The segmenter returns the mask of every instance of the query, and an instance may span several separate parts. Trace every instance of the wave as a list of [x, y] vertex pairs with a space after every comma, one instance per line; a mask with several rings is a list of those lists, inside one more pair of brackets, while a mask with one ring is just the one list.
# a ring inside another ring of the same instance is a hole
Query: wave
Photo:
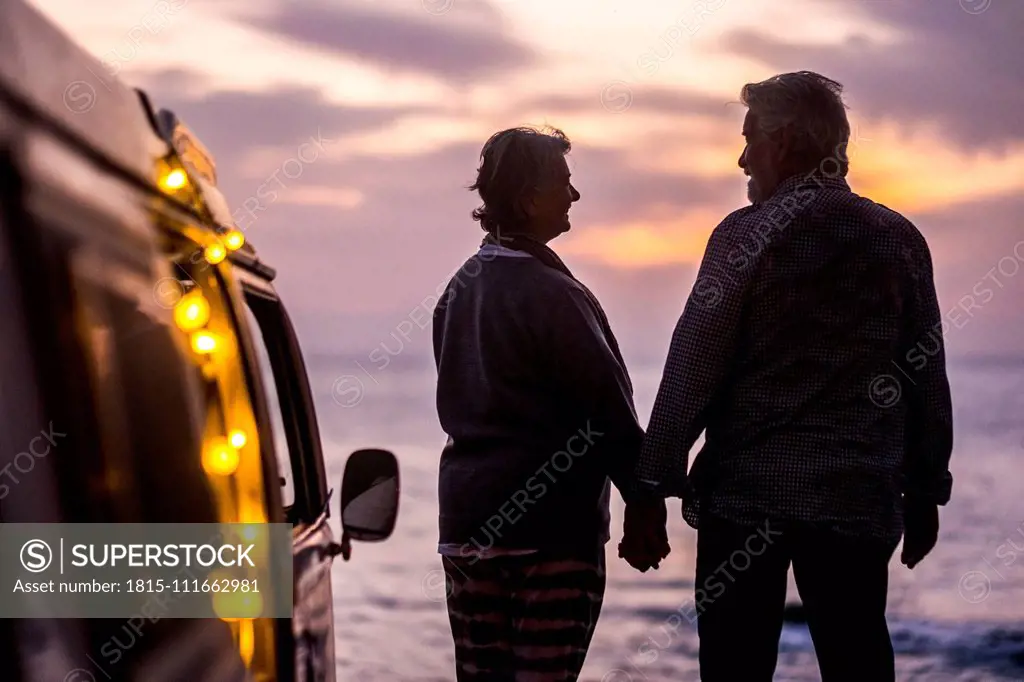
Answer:
[[[983, 669], [1001, 678], [1017, 680], [1024, 679], [1024, 623], [1016, 624], [976, 622], [958, 623], [929, 621], [889, 617], [888, 622], [895, 655], [941, 662], [941, 670], [979, 671]], [[790, 607], [780, 640], [780, 652], [813, 652], [813, 644], [799, 609]]]

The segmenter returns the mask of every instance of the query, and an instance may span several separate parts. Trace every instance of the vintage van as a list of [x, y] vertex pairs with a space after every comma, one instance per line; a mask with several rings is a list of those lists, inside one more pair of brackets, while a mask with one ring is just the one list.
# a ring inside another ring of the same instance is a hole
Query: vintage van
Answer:
[[[384, 450], [360, 450], [349, 457], [336, 501], [325, 471], [314, 406], [298, 340], [273, 283], [275, 273], [232, 221], [227, 199], [219, 193], [215, 158], [173, 113], [157, 109], [146, 94], [125, 85], [33, 8], [19, 0], [0, 0], [0, 522], [291, 523], [295, 606], [291, 618], [173, 619], [129, 623], [110, 619], [0, 619], [3, 679], [35, 682], [289, 680], [335, 680], [331, 569], [335, 555], [348, 555], [347, 540], [381, 541], [390, 535], [397, 516], [399, 473], [395, 456]], [[339, 545], [327, 520], [336, 504], [347, 538]]]

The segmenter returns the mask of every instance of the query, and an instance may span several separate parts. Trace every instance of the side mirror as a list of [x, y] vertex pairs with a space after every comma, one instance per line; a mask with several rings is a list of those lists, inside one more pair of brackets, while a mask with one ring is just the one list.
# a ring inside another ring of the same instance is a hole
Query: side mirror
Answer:
[[369, 541], [381, 541], [389, 537], [393, 531], [397, 517], [400, 486], [399, 472], [397, 460], [391, 452], [379, 449], [361, 449], [352, 453], [347, 461], [342, 479], [340, 504], [342, 527], [352, 540]]

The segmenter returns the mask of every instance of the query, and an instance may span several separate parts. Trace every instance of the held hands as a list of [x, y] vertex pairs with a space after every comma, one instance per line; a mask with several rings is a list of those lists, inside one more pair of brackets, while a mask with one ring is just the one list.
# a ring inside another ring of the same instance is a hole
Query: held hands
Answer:
[[938, 506], [931, 501], [907, 498], [904, 509], [904, 529], [903, 548], [900, 561], [911, 570], [930, 553], [937, 541], [939, 527]]
[[665, 499], [659, 498], [632, 502], [626, 505], [623, 537], [619, 545], [619, 557], [624, 559], [637, 570], [644, 572], [651, 568], [658, 569], [661, 561], [671, 552], [667, 535], [667, 512]]

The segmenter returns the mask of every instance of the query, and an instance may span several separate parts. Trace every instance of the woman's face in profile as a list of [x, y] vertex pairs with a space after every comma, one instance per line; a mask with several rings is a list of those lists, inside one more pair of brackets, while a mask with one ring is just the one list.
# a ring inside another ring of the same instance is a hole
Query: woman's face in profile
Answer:
[[571, 174], [564, 156], [560, 156], [554, 163], [554, 167], [548, 176], [550, 181], [543, 187], [535, 192], [528, 207], [531, 231], [542, 240], [547, 241], [554, 238], [570, 229], [570, 222], [568, 212], [573, 203], [580, 199], [580, 195], [571, 182]]

